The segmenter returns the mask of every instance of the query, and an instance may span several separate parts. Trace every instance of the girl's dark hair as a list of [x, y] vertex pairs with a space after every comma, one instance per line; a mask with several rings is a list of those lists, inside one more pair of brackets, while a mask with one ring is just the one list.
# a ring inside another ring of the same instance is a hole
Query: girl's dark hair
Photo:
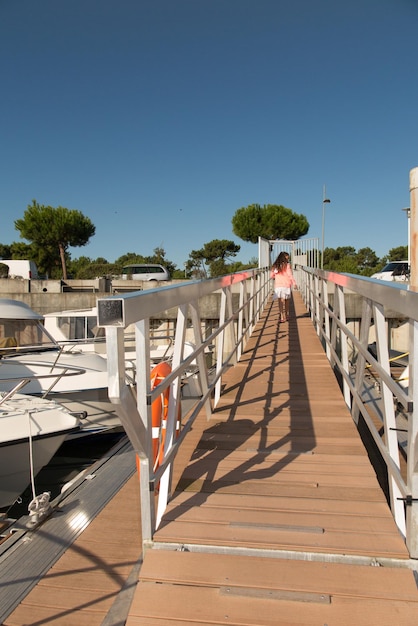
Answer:
[[273, 264], [273, 268], [277, 269], [278, 272], [282, 271], [289, 262], [289, 255], [286, 251], [282, 251], [278, 256]]

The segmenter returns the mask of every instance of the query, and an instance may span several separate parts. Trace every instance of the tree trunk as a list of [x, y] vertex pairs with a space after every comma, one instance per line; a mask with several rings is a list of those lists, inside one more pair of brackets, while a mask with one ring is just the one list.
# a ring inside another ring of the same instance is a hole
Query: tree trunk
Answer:
[[66, 280], [67, 278], [67, 271], [65, 257], [65, 250], [64, 246], [60, 243], [59, 244], [59, 249], [61, 262], [62, 266], [63, 280]]

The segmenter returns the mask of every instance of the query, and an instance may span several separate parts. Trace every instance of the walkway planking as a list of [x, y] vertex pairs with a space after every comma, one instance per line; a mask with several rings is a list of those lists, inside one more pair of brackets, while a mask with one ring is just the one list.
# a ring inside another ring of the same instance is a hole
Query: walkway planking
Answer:
[[276, 307], [269, 307], [249, 343], [240, 363], [227, 373], [221, 402], [209, 424], [203, 412], [185, 441], [176, 464], [175, 482], [179, 484], [155, 538], [154, 548], [147, 551], [130, 609], [131, 591], [118, 594], [126, 583], [135, 591], [140, 545], [138, 481], [134, 475], [4, 622], [4, 626], [42, 625], [79, 626], [165, 625], [175, 626], [195, 624], [360, 626], [369, 623], [415, 625], [418, 600], [413, 571], [400, 566], [409, 558], [330, 368], [297, 292], [293, 319], [278, 329]]
[[[129, 467], [130, 458], [132, 469], [128, 480], [97, 516], [59, 558], [55, 559], [55, 555], [61, 554], [61, 544], [66, 543], [62, 527], [59, 535], [55, 529], [54, 520], [58, 526], [62, 518], [70, 517], [75, 507], [81, 520], [84, 508], [83, 502], [88, 495], [76, 493], [74, 502], [64, 502], [53, 515], [36, 530], [36, 539], [39, 534], [44, 537], [49, 553], [44, 557], [54, 565], [44, 574], [35, 575], [29, 566], [26, 572], [28, 587], [38, 579], [38, 583], [21, 601], [15, 610], [1, 623], [5, 626], [35, 626], [39, 625], [82, 626], [100, 626], [108, 614], [137, 564], [141, 552], [138, 478], [135, 469], [135, 456], [131, 448], [120, 461], [115, 456], [115, 463]], [[4, 585], [0, 592], [0, 607], [4, 597], [15, 589], [8, 590], [8, 585], [14, 587], [22, 584], [22, 568], [16, 570], [16, 581]], [[30, 534], [24, 538], [28, 547], [27, 559], [36, 558], [31, 549], [32, 540]], [[87, 482], [87, 487], [96, 491], [97, 480], [102, 480], [97, 477]], [[100, 489], [111, 489], [111, 480], [106, 480]], [[42, 560], [38, 554], [39, 567], [42, 567]]]
[[277, 304], [269, 306], [251, 339], [239, 364], [228, 372], [220, 402], [180, 478], [174, 496], [155, 535], [153, 547], [146, 552], [127, 623], [153, 626], [193, 624], [280, 625], [370, 625], [416, 624], [418, 596], [414, 574], [407, 566], [409, 557], [334, 376], [297, 292], [291, 321], [277, 326]]

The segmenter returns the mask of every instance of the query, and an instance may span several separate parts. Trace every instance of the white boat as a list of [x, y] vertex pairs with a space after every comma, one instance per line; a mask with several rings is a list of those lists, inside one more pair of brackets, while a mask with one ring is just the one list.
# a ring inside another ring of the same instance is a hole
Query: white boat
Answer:
[[[89, 309], [67, 310], [44, 314], [44, 327], [51, 337], [62, 347], [65, 352], [81, 352], [96, 353], [106, 358], [106, 344], [105, 329], [97, 326], [97, 306]], [[151, 329], [150, 357], [152, 365], [171, 358], [173, 351], [173, 329], [170, 333], [166, 326], [167, 322], [153, 321], [154, 325]], [[135, 335], [134, 327], [125, 329], [125, 367], [128, 375], [134, 382], [136, 370]]]
[[0, 509], [9, 508], [30, 484], [41, 469], [49, 462], [68, 435], [79, 430], [79, 419], [54, 401], [34, 397], [13, 392], [0, 394]]
[[[44, 314], [44, 326], [49, 335], [60, 345], [65, 353], [69, 352], [96, 353], [107, 359], [105, 329], [98, 326], [97, 307], [87, 309], [67, 310]], [[150, 355], [151, 369], [163, 361], [171, 361], [174, 348], [174, 325], [173, 321], [153, 319], [150, 323]], [[125, 370], [127, 379], [130, 384], [134, 385], [136, 381], [136, 346], [134, 325], [127, 327], [124, 332], [125, 362]], [[201, 392], [197, 383], [196, 370], [196, 362], [193, 361], [184, 376], [183, 381], [182, 393], [183, 397], [195, 397]], [[187, 358], [194, 350], [194, 344], [192, 338], [184, 343], [183, 357]], [[212, 360], [213, 346], [204, 350], [211, 362]]]
[[[62, 348], [67, 353], [96, 353], [107, 358], [105, 329], [97, 326], [97, 306], [89, 309], [67, 310], [45, 314], [44, 319], [44, 325], [46, 330]], [[163, 361], [171, 361], [174, 348], [174, 328], [171, 322], [156, 319], [150, 321], [150, 355], [151, 369]], [[133, 325], [126, 327], [124, 336], [125, 356], [125, 369], [128, 382], [134, 385], [136, 381], [136, 354], [135, 331]], [[196, 397], [201, 392], [195, 375], [197, 362], [193, 361], [183, 378], [182, 397]], [[187, 358], [194, 350], [194, 344], [190, 341], [185, 341], [183, 357]], [[206, 353], [213, 352], [209, 348]]]
[[121, 427], [116, 411], [108, 397], [108, 383], [107, 362], [104, 357], [94, 352], [65, 351], [46, 330], [43, 323], [43, 316], [35, 312], [23, 302], [7, 299], [0, 299], [0, 391], [7, 391], [23, 378], [27, 381], [23, 391], [27, 394], [54, 399], [72, 412], [78, 413], [82, 420], [81, 436], [94, 434]]

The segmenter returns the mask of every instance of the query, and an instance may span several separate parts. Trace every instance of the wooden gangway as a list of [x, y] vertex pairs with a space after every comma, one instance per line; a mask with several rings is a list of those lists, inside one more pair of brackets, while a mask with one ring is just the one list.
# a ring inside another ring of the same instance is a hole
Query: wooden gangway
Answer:
[[418, 612], [418, 592], [408, 553], [396, 526], [367, 453], [343, 399], [341, 391], [300, 298], [295, 294], [291, 320], [279, 326], [277, 306], [270, 302], [239, 363], [226, 374], [220, 403], [200, 436], [156, 534], [151, 549], [147, 550], [126, 625], [234, 624], [245, 625], [371, 625], [416, 624]]
[[[3, 625], [58, 624], [177, 626], [194, 624], [356, 626], [375, 624], [386, 626], [417, 624], [418, 604], [415, 563], [410, 560], [403, 538], [398, 531], [375, 472], [298, 292], [294, 294], [289, 322], [278, 325], [277, 305], [269, 303], [238, 364], [226, 373], [221, 399], [209, 423], [203, 410], [185, 441], [175, 467], [173, 497], [138, 572], [132, 569], [140, 542], [136, 475], [128, 483], [9, 616]], [[117, 594], [130, 574], [128, 594], [118, 605]]]

